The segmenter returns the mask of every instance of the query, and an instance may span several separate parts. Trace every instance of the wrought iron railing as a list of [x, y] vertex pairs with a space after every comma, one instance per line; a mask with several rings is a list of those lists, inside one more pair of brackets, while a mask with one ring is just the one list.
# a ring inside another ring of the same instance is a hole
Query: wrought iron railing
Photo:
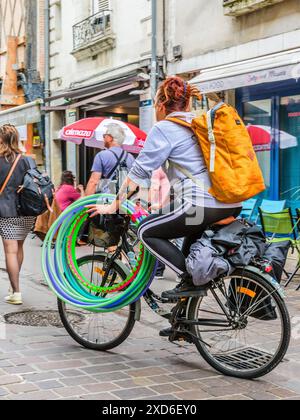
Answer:
[[111, 11], [102, 11], [78, 23], [73, 26], [73, 46], [74, 50], [84, 46], [84, 45], [88, 44], [102, 35], [104, 36], [107, 33], [111, 31]]

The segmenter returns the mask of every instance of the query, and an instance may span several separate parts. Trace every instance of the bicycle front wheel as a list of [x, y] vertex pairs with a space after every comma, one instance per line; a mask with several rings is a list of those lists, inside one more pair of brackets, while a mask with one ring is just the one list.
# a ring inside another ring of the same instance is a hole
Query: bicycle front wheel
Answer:
[[239, 269], [231, 276], [218, 281], [211, 288], [208, 292], [208, 296], [204, 298], [195, 298], [191, 300], [188, 312], [188, 319], [190, 323], [190, 330], [197, 348], [203, 358], [215, 369], [225, 375], [246, 379], [254, 379], [265, 375], [272, 371], [283, 359], [287, 351], [290, 340], [291, 327], [289, 315], [284, 301], [273, 285], [262, 276], [245, 270]]
[[[120, 310], [109, 313], [100, 313], [90, 312], [80, 308], [74, 307], [58, 299], [58, 308], [61, 320], [65, 328], [71, 337], [78, 343], [88, 349], [102, 351], [108, 351], [120, 345], [127, 339], [134, 327], [137, 304], [135, 303]], [[82, 273], [96, 286], [102, 285], [104, 272], [103, 267], [106, 259], [106, 255], [90, 255], [79, 259], [78, 264]], [[109, 277], [110, 281], [121, 282], [127, 278], [127, 273], [119, 265], [115, 263], [112, 268]]]

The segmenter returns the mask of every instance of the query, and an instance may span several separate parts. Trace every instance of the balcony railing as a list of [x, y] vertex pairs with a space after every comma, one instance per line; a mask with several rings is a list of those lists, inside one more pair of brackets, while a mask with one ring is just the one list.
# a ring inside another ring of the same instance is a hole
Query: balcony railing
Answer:
[[111, 35], [112, 30], [111, 25], [111, 11], [102, 11], [80, 22], [73, 26], [73, 45], [74, 51], [98, 41], [99, 39], [106, 38], [106, 36]]
[[224, 13], [225, 15], [234, 16], [238, 16], [256, 11], [256, 10], [282, 2], [284, 0], [223, 0]]

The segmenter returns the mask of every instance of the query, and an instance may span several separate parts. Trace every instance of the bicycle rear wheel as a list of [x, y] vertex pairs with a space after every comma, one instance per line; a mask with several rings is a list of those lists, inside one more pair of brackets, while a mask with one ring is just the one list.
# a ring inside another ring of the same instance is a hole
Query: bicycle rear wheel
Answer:
[[188, 312], [188, 320], [192, 322], [190, 328], [196, 346], [202, 357], [215, 369], [225, 375], [246, 379], [254, 379], [265, 375], [272, 371], [283, 359], [287, 351], [290, 340], [291, 327], [289, 315], [284, 301], [275, 287], [262, 276], [245, 270], [239, 269], [231, 276], [218, 281], [208, 292], [208, 296], [204, 298], [195, 298], [191, 300]]
[[[105, 351], [110, 350], [120, 345], [127, 339], [135, 325], [135, 316], [137, 307], [136, 303], [117, 311], [110, 313], [100, 313], [90, 312], [83, 309], [72, 306], [58, 299], [58, 308], [61, 320], [65, 328], [71, 337], [79, 344], [89, 349], [101, 351]], [[85, 277], [90, 279], [91, 283], [98, 286], [102, 284], [103, 280], [103, 265], [106, 259], [106, 255], [91, 255], [82, 257], [78, 260], [78, 264]], [[127, 278], [127, 274], [121, 266], [115, 262], [109, 275], [110, 281], [121, 282]]]

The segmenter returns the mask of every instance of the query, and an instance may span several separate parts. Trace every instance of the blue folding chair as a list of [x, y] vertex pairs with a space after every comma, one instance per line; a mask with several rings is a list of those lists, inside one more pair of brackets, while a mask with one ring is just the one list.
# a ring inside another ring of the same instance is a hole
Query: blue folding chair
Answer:
[[255, 208], [258, 201], [257, 199], [249, 199], [243, 203], [243, 207], [240, 216], [242, 219], [251, 220], [254, 214]]
[[[283, 211], [276, 213], [272, 213], [266, 212], [259, 208], [260, 216], [264, 233], [267, 238], [269, 243], [277, 243], [289, 241], [293, 247], [293, 249], [297, 251], [298, 256], [296, 269], [290, 276], [284, 268], [284, 273], [288, 276], [288, 280], [284, 286], [288, 286], [300, 269], [300, 238], [298, 229], [300, 224], [294, 222], [291, 210], [290, 208], [284, 209]], [[300, 213], [298, 211], [298, 217], [300, 217]], [[300, 286], [296, 289], [300, 291]]]
[[274, 213], [279, 213], [283, 211], [285, 209], [286, 205], [286, 200], [278, 201], [267, 200], [263, 200], [261, 205], [260, 208], [263, 212]]

